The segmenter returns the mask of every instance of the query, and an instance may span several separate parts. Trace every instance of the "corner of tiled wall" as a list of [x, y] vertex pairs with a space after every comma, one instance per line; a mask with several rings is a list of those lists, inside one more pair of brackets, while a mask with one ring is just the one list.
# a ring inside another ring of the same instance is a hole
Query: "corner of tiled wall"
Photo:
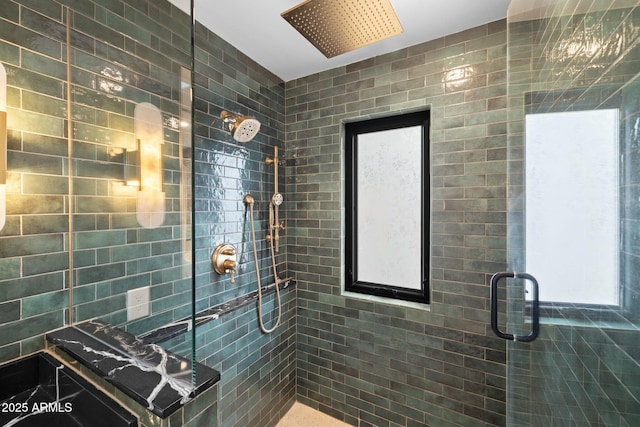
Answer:
[[[284, 155], [285, 128], [284, 83], [279, 79], [212, 32], [200, 26], [197, 33], [196, 124], [196, 145], [195, 194], [197, 231], [196, 276], [196, 302], [198, 311], [242, 297], [257, 290], [256, 265], [254, 259], [249, 207], [242, 202], [247, 193], [255, 198], [254, 210], [259, 272], [264, 286], [273, 284], [269, 246], [265, 238], [269, 202], [274, 192], [274, 169], [264, 161], [274, 155], [273, 146], [279, 146], [281, 159]], [[281, 291], [282, 322], [272, 334], [262, 333], [258, 326], [256, 303], [245, 305], [197, 328], [197, 359], [221, 372], [217, 407], [221, 426], [273, 426], [295, 399], [296, 368], [296, 284]], [[261, 123], [260, 133], [248, 143], [237, 143], [222, 126], [218, 117], [222, 110], [255, 116]], [[238, 250], [239, 268], [233, 284], [227, 275], [217, 275], [211, 268], [211, 255], [216, 246], [224, 241], [233, 244]], [[288, 264], [288, 245], [284, 238], [292, 231], [288, 217], [282, 209], [279, 217], [287, 223], [276, 259], [278, 273], [282, 278], [290, 276], [292, 271]], [[268, 328], [274, 324], [278, 311], [276, 297], [272, 294], [263, 298], [263, 319]], [[285, 168], [279, 165], [279, 186], [287, 205], [294, 197], [285, 191]]]
[[[298, 276], [298, 400], [355, 425], [396, 426], [423, 425], [504, 425], [506, 390], [505, 343], [489, 334], [488, 278], [491, 272], [504, 270], [506, 263], [506, 21], [498, 21], [443, 38], [364, 61], [291, 81], [286, 83], [287, 193], [296, 199], [289, 205], [288, 266]], [[341, 296], [341, 211], [343, 204], [341, 167], [343, 148], [341, 144], [342, 122], [426, 108], [431, 111], [432, 211], [431, 303], [428, 310], [398, 307]]]

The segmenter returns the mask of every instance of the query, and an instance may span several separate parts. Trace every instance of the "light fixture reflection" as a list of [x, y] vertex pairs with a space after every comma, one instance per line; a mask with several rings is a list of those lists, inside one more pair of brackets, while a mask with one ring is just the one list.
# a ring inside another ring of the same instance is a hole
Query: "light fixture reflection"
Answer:
[[7, 83], [6, 70], [2, 64], [0, 64], [0, 230], [4, 227], [6, 220], [6, 186], [7, 164], [6, 160], [7, 154], [7, 115], [6, 111]]
[[457, 91], [466, 89], [471, 87], [477, 75], [476, 67], [472, 66], [462, 66], [454, 68], [445, 71], [443, 79], [446, 91]]
[[138, 171], [139, 175], [138, 188], [136, 200], [136, 215], [138, 223], [144, 228], [156, 228], [164, 222], [165, 208], [165, 194], [162, 190], [162, 149], [163, 139], [162, 116], [160, 110], [151, 103], [142, 103], [137, 105], [134, 111], [134, 130], [137, 143], [139, 166]]

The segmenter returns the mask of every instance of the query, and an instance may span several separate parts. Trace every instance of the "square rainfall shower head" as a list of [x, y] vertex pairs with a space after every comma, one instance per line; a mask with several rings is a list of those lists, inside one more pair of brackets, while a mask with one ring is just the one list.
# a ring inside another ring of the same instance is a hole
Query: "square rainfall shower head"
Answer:
[[308, 0], [282, 13], [281, 16], [328, 58], [336, 56], [393, 36], [402, 33], [403, 29], [389, 0]]

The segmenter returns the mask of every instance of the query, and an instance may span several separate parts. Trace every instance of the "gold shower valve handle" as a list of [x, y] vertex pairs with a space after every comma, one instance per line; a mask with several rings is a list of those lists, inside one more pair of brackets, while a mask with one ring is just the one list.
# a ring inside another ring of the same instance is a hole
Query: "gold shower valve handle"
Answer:
[[233, 285], [234, 281], [234, 272], [236, 272], [236, 267], [237, 267], [236, 263], [237, 262], [230, 259], [226, 259], [223, 263], [223, 268], [225, 268], [225, 272], [229, 274], [230, 276], [230, 281]]
[[235, 271], [236, 269], [236, 261], [235, 261], [231, 259], [225, 259], [223, 262], [223, 267], [227, 273], [230, 271]]
[[223, 243], [214, 250], [212, 257], [212, 264], [215, 272], [221, 275], [224, 274], [229, 274], [231, 283], [234, 283], [234, 274], [237, 270], [237, 252], [235, 247], [231, 244], [227, 243]]
[[221, 249], [221, 254], [226, 255], [235, 255], [235, 249], [234, 247], [230, 247], [226, 246]]

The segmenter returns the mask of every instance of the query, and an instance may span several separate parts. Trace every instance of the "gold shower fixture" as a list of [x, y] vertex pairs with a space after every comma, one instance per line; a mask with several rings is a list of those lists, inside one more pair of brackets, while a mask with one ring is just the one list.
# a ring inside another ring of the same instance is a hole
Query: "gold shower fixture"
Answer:
[[244, 143], [249, 141], [254, 138], [257, 133], [259, 132], [261, 124], [255, 117], [249, 116], [242, 116], [238, 114], [225, 111], [222, 111], [220, 117], [224, 123], [225, 127], [230, 131], [231, 135], [236, 141]]
[[238, 265], [237, 251], [234, 245], [228, 243], [224, 243], [217, 246], [212, 256], [212, 262], [215, 272], [221, 275], [226, 274], [230, 274], [230, 282], [234, 284], [234, 273], [237, 273]]
[[308, 0], [280, 14], [288, 22], [303, 36], [328, 58], [333, 57], [391, 37], [402, 33], [403, 29], [389, 0]]

